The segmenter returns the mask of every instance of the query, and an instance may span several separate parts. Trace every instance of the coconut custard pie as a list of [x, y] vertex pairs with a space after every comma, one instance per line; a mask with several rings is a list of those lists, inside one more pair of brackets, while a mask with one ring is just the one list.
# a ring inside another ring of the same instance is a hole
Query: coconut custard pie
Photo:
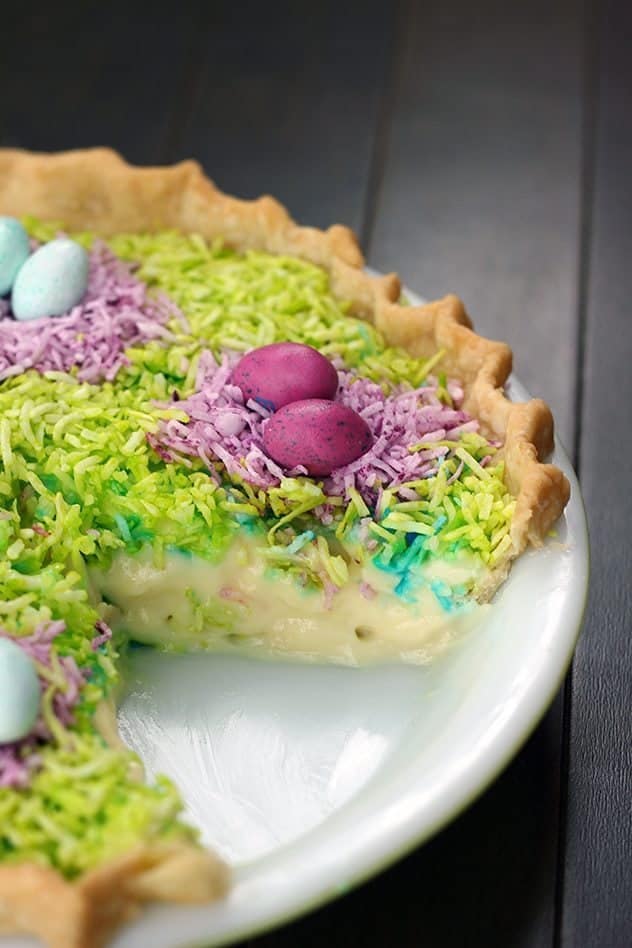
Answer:
[[248, 203], [220, 194], [191, 161], [169, 168], [132, 168], [111, 151], [98, 149], [47, 156], [0, 150], [0, 855], [0, 931], [33, 932], [57, 948], [94, 948], [147, 900], [203, 901], [221, 897], [229, 885], [228, 869], [198, 845], [194, 831], [181, 820], [178, 790], [165, 778], [148, 787], [138, 760], [117, 739], [114, 712], [120, 656], [130, 639], [170, 650], [226, 650], [356, 664], [379, 660], [426, 661], [475, 621], [525, 546], [541, 544], [568, 501], [568, 483], [558, 469], [541, 461], [552, 448], [552, 417], [543, 401], [511, 404], [501, 389], [511, 369], [511, 350], [474, 334], [462, 303], [453, 295], [419, 307], [406, 304], [397, 276], [370, 277], [352, 233], [337, 225], [324, 232], [297, 226], [271, 197]]

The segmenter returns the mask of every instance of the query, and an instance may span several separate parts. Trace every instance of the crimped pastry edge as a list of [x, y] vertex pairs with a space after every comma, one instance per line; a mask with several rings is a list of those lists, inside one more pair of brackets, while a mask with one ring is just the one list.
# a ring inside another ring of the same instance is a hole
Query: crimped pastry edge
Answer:
[[[480, 420], [487, 433], [503, 440], [507, 487], [516, 498], [509, 555], [477, 591], [481, 600], [489, 599], [506, 576], [512, 560], [530, 544], [540, 546], [568, 502], [571, 487], [561, 470], [543, 460], [553, 449], [553, 419], [549, 407], [540, 399], [512, 404], [502, 390], [512, 368], [512, 350], [505, 344], [477, 336], [461, 300], [452, 294], [420, 306], [400, 306], [401, 285], [397, 275], [371, 276], [364, 271], [364, 258], [352, 230], [337, 224], [323, 231], [297, 225], [280, 203], [268, 195], [249, 202], [219, 192], [194, 160], [165, 167], [132, 167], [110, 148], [97, 148], [51, 154], [38, 154], [16, 149], [0, 149], [0, 214], [62, 221], [69, 229], [92, 230], [103, 235], [173, 228], [212, 240], [219, 237], [236, 250], [256, 249], [305, 259], [327, 270], [333, 293], [350, 303], [350, 312], [375, 324], [390, 345], [401, 346], [419, 358], [427, 358], [439, 349], [445, 349], [443, 366], [465, 383], [465, 408]], [[48, 939], [53, 948], [82, 948], [99, 944], [119, 923], [134, 914], [143, 900], [205, 901], [222, 895], [227, 885], [227, 868], [214, 856], [184, 844], [177, 847], [142, 847], [69, 883], [53, 870], [30, 864], [0, 867], [0, 931], [29, 931]], [[44, 918], [41, 896], [43, 889], [56, 893]], [[191, 888], [194, 873], [203, 883]]]
[[229, 868], [212, 853], [185, 843], [139, 846], [84, 874], [74, 881], [68, 881], [51, 868], [33, 863], [0, 864], [0, 934], [33, 934], [53, 948], [100, 948], [121, 924], [134, 918], [144, 903], [151, 901], [168, 901], [184, 904], [210, 902], [223, 896], [229, 888]]

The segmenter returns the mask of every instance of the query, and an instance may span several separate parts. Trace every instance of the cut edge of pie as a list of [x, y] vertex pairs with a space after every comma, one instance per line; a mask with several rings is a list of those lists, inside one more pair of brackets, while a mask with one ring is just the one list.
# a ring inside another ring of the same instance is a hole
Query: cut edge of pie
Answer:
[[[443, 349], [443, 366], [464, 384], [464, 408], [481, 422], [491, 436], [502, 440], [507, 488], [516, 497], [509, 554], [477, 590], [480, 600], [489, 599], [506, 576], [511, 561], [529, 545], [541, 546], [571, 496], [569, 482], [561, 470], [543, 460], [553, 449], [553, 419], [549, 408], [540, 398], [513, 404], [502, 390], [512, 369], [512, 353], [508, 345], [476, 335], [462, 302], [453, 294], [417, 307], [400, 304], [401, 284], [397, 275], [371, 276], [364, 270], [364, 258], [352, 231], [338, 224], [324, 231], [297, 225], [280, 203], [268, 195], [249, 202], [219, 192], [195, 161], [185, 161], [169, 167], [133, 167], [111, 149], [97, 148], [48, 155], [0, 148], [0, 213], [19, 217], [30, 215], [108, 236], [118, 233], [171, 229], [198, 234], [210, 241], [219, 238], [236, 251], [252, 249], [301, 258], [323, 268], [329, 275], [332, 293], [350, 304], [350, 313], [373, 323], [390, 345], [402, 347], [422, 360]], [[117, 925], [133, 916], [144, 901], [201, 902], [220, 897], [228, 887], [228, 871], [219, 858], [190, 844], [139, 847], [69, 882], [53, 869], [27, 863], [0, 867], [0, 932], [30, 932], [44, 938], [55, 948], [80, 948], [100, 945]]]

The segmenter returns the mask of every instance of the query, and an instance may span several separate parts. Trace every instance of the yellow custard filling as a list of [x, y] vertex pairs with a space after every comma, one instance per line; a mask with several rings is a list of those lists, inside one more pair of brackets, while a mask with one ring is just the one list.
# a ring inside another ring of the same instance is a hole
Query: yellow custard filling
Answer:
[[487, 607], [472, 603], [462, 610], [447, 613], [430, 587], [436, 581], [452, 584], [475, 584], [482, 572], [481, 563], [466, 554], [450, 562], [435, 559], [426, 567], [424, 585], [417, 590], [414, 603], [406, 602], [393, 591], [393, 577], [369, 563], [349, 567], [349, 581], [327, 603], [319, 591], [301, 588], [290, 574], [268, 575], [263, 541], [238, 535], [217, 565], [178, 553], [166, 554], [163, 568], [155, 568], [149, 548], [133, 556], [124, 552], [117, 555], [107, 571], [92, 567], [90, 574], [94, 590], [107, 604], [107, 622], [135, 641], [169, 650], [233, 651], [270, 656], [288, 653], [298, 658], [360, 665], [382, 660], [427, 661], [478, 620]]

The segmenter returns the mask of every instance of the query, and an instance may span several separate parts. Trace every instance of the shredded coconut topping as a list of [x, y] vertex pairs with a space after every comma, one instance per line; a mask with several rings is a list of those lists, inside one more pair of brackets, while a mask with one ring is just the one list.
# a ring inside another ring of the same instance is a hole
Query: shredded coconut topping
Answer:
[[0, 787], [22, 787], [28, 784], [30, 774], [39, 764], [38, 748], [41, 742], [47, 742], [54, 738], [59, 727], [66, 728], [74, 723], [73, 710], [79, 701], [81, 689], [86, 679], [85, 673], [80, 669], [72, 656], [58, 654], [54, 644], [57, 637], [65, 631], [65, 622], [59, 620], [39, 624], [31, 635], [22, 637], [11, 635], [0, 628], [0, 636], [8, 638], [22, 649], [34, 662], [37, 670], [43, 697], [41, 711], [31, 733], [22, 740], [8, 744], [0, 744]]
[[163, 296], [148, 296], [146, 285], [134, 276], [132, 266], [119, 260], [104, 244], [95, 242], [89, 254], [89, 280], [85, 299], [66, 315], [21, 322], [13, 319], [9, 303], [0, 299], [0, 381], [34, 368], [43, 373], [47, 371], [68, 371], [76, 367], [78, 380], [93, 383], [105, 380], [112, 381], [121, 367], [130, 363], [125, 354], [125, 348], [156, 339], [170, 339], [174, 337], [164, 324], [177, 314], [177, 307]]
[[[337, 400], [356, 411], [367, 423], [373, 436], [373, 445], [362, 457], [335, 471], [324, 483], [327, 495], [349, 497], [350, 489], [356, 489], [367, 503], [374, 505], [378, 501], [380, 489], [394, 489], [408, 481], [431, 477], [436, 474], [440, 463], [451, 451], [450, 444], [436, 442], [456, 442], [465, 433], [478, 431], [479, 423], [459, 408], [464, 394], [459, 385], [451, 385], [455, 407], [446, 406], [438, 397], [438, 383], [430, 376], [426, 385], [413, 389], [405, 384], [394, 385], [386, 394], [380, 385], [351, 371], [340, 370]], [[270, 413], [253, 401], [245, 404], [241, 390], [231, 383], [231, 369], [239, 355], [224, 354], [219, 364], [208, 350], [200, 358], [195, 394], [177, 404], [188, 416], [189, 422], [174, 419], [163, 422], [157, 433], [148, 435], [149, 442], [165, 461], [187, 456], [200, 458], [215, 477], [219, 477], [216, 462], [221, 462], [230, 476], [264, 489], [280, 485], [283, 478], [307, 474], [303, 468], [284, 469], [268, 456], [263, 447], [263, 432]]]

